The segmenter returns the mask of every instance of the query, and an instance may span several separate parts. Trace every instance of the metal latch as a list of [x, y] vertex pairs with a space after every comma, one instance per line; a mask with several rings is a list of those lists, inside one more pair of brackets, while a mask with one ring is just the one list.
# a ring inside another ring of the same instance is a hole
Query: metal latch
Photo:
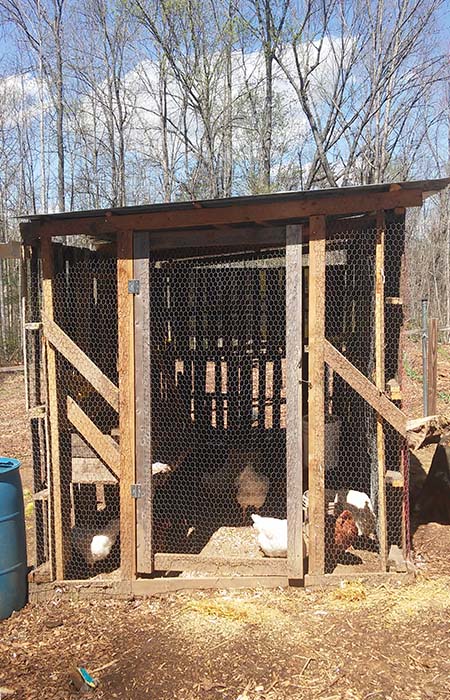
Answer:
[[136, 499], [138, 498], [142, 498], [143, 496], [143, 488], [141, 484], [137, 483], [131, 485], [131, 496]]
[[128, 293], [131, 294], [138, 295], [140, 292], [140, 284], [139, 280], [135, 279], [132, 279], [128, 281]]

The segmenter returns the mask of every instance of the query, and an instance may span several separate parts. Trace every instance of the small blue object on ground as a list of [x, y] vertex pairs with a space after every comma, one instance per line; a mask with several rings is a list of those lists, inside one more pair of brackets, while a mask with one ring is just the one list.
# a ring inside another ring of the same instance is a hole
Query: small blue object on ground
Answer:
[[0, 457], [0, 619], [4, 619], [10, 616], [13, 611], [21, 609], [26, 603], [27, 597], [27, 565], [25, 527], [23, 495], [19, 470], [20, 460]]

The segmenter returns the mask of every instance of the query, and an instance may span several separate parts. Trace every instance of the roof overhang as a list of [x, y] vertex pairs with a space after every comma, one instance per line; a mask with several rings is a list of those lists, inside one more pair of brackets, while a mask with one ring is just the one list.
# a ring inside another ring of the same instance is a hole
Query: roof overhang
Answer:
[[431, 180], [391, 183], [295, 192], [288, 192], [222, 199], [170, 203], [97, 210], [34, 215], [27, 217], [28, 223], [22, 224], [22, 230], [40, 236], [55, 236], [84, 235], [95, 237], [120, 235], [124, 230], [162, 232], [171, 230], [230, 229], [243, 235], [248, 227], [274, 227], [307, 222], [311, 216], [324, 216], [334, 219], [367, 215], [378, 211], [421, 206], [426, 197], [442, 190], [450, 184], [450, 179]]

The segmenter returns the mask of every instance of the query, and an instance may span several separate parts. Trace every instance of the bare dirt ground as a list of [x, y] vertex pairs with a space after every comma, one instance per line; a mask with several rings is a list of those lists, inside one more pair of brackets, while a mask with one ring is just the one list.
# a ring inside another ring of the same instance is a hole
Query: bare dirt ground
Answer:
[[[288, 590], [173, 594], [142, 600], [98, 600], [73, 602], [57, 590], [48, 604], [30, 605], [0, 624], [0, 698], [27, 699], [44, 698], [60, 700], [81, 696], [69, 684], [70, 669], [84, 665], [100, 683], [91, 696], [100, 699], [151, 700], [291, 700], [403, 700], [442, 699], [450, 697], [450, 661], [448, 650], [450, 635], [450, 526], [431, 524], [421, 526], [414, 535], [415, 556], [420, 569], [415, 584], [367, 586], [358, 581], [330, 591]], [[0, 454], [21, 458], [25, 503], [31, 503], [31, 459], [24, 408], [22, 375], [0, 375]], [[420, 381], [409, 371], [408, 405], [411, 414], [420, 415]], [[428, 448], [428, 453], [418, 451], [414, 464], [418, 479], [424, 479], [434, 449]], [[440, 411], [447, 412], [450, 372], [441, 381]], [[28, 506], [27, 529], [32, 559], [32, 508]], [[417, 359], [414, 348], [407, 358], [413, 368]]]

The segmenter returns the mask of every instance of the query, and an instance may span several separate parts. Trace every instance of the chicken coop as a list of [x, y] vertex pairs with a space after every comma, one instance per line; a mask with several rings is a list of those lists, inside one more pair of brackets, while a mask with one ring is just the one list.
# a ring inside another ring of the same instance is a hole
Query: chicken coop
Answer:
[[32, 437], [35, 516], [35, 563], [31, 576], [32, 591], [56, 581], [138, 592], [203, 586], [286, 585], [291, 581], [317, 583], [338, 576], [378, 575], [406, 569], [408, 557], [408, 433], [412, 424], [402, 409], [401, 341], [407, 300], [405, 282], [406, 210], [449, 184], [442, 180], [381, 185], [32, 216], [22, 223], [22, 302], [27, 404]]

